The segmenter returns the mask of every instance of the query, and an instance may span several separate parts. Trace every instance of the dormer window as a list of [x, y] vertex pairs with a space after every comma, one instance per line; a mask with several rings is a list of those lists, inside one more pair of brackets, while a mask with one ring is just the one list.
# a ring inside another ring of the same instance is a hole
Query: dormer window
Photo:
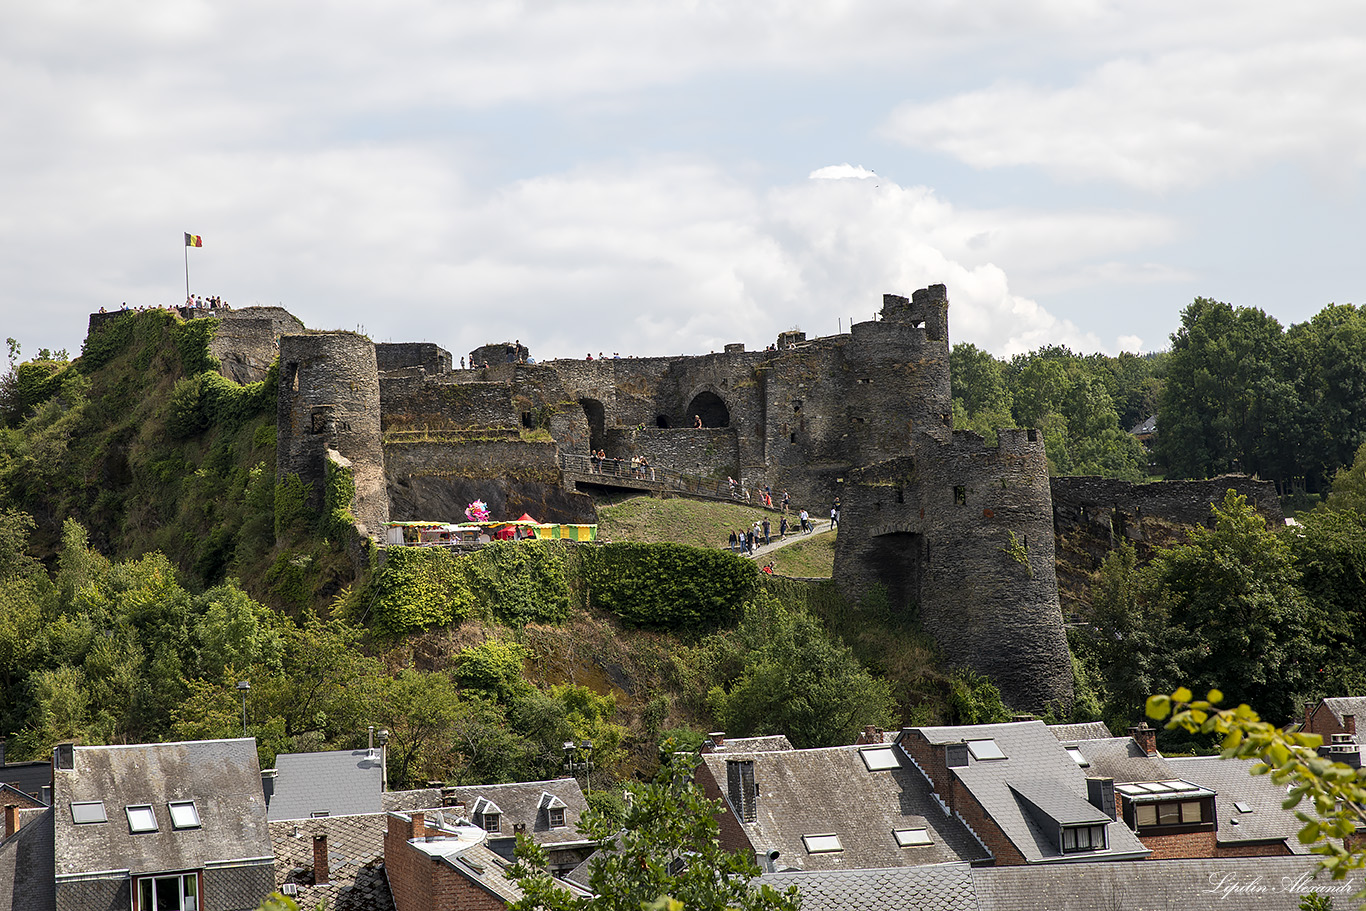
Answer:
[[485, 813], [482, 817], [483, 823], [482, 828], [489, 833], [496, 833], [500, 831], [500, 814], [496, 813]]
[[548, 815], [548, 824], [550, 828], [557, 828], [565, 826], [565, 810], [562, 808], [552, 808], [547, 811]]
[[1106, 847], [1106, 827], [1102, 825], [1092, 825], [1088, 826], [1066, 827], [1062, 828], [1062, 853], [1072, 853], [1094, 851], [1103, 851]]
[[543, 792], [537, 807], [545, 811], [547, 826], [553, 828], [565, 827], [565, 815], [566, 805], [560, 798], [548, 792]]

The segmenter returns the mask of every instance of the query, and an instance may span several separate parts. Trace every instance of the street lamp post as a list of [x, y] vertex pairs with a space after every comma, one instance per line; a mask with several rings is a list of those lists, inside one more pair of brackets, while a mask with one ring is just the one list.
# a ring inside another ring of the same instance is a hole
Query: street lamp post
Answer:
[[236, 684], [236, 689], [240, 692], [242, 701], [243, 737], [247, 737], [246, 697], [251, 688], [249, 681], [242, 680]]
[[586, 793], [591, 794], [592, 753], [593, 747], [592, 741], [586, 739], [577, 745], [572, 741], [565, 741], [563, 746], [565, 754], [565, 767], [572, 777], [577, 777], [578, 772], [583, 771]]

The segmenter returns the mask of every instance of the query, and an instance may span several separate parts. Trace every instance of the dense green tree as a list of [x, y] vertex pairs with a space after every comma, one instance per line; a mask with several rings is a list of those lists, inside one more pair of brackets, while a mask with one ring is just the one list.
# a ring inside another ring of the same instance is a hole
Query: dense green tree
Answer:
[[1222, 503], [1212, 508], [1213, 529], [1194, 528], [1190, 542], [1159, 552], [1145, 568], [1137, 569], [1132, 549], [1122, 548], [1108, 559], [1094, 589], [1091, 631], [1109, 693], [1111, 710], [1118, 716], [1132, 714], [1148, 693], [1168, 691], [1184, 679], [1208, 689], [1221, 678], [1234, 698], [1263, 705], [1278, 716], [1293, 717], [1299, 697], [1312, 688], [1324, 654], [1324, 617], [1304, 596], [1288, 542], [1266, 528], [1265, 520], [1232, 490]]
[[590, 862], [589, 884], [593, 897], [576, 897], [554, 883], [546, 872], [546, 854], [524, 835], [518, 839], [518, 863], [508, 871], [523, 891], [523, 898], [511, 906], [514, 911], [638, 911], [653, 907], [675, 907], [695, 911], [797, 911], [800, 902], [794, 886], [782, 894], [768, 886], [752, 887], [749, 881], [760, 872], [752, 856], [724, 851], [719, 844], [720, 801], [707, 799], [691, 778], [694, 764], [681, 757], [663, 767], [653, 783], [627, 785], [630, 795], [621, 824], [605, 814], [589, 810], [579, 828], [586, 837], [605, 845]]
[[1306, 416], [1293, 381], [1292, 352], [1279, 323], [1259, 309], [1239, 308], [1200, 297], [1182, 312], [1182, 326], [1174, 336], [1160, 410], [1157, 452], [1168, 473], [1178, 477], [1209, 477], [1236, 470], [1285, 481], [1300, 472]]
[[747, 605], [739, 633], [744, 650], [744, 669], [728, 687], [715, 689], [710, 697], [713, 710], [726, 729], [738, 736], [785, 733], [798, 748], [849, 744], [865, 725], [889, 727], [896, 723], [895, 705], [889, 684], [864, 670], [848, 647], [832, 639], [817, 619], [804, 612], [791, 611], [766, 595]]

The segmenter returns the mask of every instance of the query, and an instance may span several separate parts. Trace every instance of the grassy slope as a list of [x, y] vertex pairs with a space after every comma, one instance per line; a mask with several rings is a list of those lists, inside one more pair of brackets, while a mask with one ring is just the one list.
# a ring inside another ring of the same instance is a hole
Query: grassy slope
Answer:
[[607, 541], [649, 543], [669, 542], [705, 547], [725, 547], [729, 531], [747, 528], [767, 516], [774, 522], [776, 514], [726, 502], [677, 498], [663, 499], [641, 496], [608, 503], [599, 500], [599, 540]]
[[829, 578], [832, 574], [836, 533], [817, 535], [771, 552], [762, 559], [766, 561], [770, 559], [775, 562], [775, 572], [780, 575], [801, 578]]

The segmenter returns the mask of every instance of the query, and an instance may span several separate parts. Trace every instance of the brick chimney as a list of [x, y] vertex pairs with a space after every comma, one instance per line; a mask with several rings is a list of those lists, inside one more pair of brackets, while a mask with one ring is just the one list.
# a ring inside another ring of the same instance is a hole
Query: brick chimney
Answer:
[[426, 834], [425, 819], [425, 814], [422, 812], [412, 812], [410, 815], [410, 825], [409, 838], [418, 838], [422, 837]]
[[882, 742], [883, 733], [882, 730], [873, 725], [866, 725], [863, 730], [858, 736], [856, 740], [856, 745], [874, 744]]
[[1157, 755], [1156, 736], [1156, 731], [1144, 722], [1129, 729], [1129, 734], [1149, 758]]
[[1303, 731], [1313, 733], [1312, 728], [1312, 717], [1314, 708], [1316, 704], [1315, 702], [1304, 702], [1304, 726]]
[[314, 856], [313, 869], [315, 886], [330, 883], [330, 876], [327, 837], [325, 833], [315, 834], [313, 841], [313, 852]]
[[11, 804], [5, 806], [5, 823], [4, 838], [8, 839], [18, 831], [20, 827], [19, 816], [19, 806]]
[[1355, 736], [1356, 732], [1356, 720], [1354, 714], [1344, 714], [1343, 719], [1345, 733]]

